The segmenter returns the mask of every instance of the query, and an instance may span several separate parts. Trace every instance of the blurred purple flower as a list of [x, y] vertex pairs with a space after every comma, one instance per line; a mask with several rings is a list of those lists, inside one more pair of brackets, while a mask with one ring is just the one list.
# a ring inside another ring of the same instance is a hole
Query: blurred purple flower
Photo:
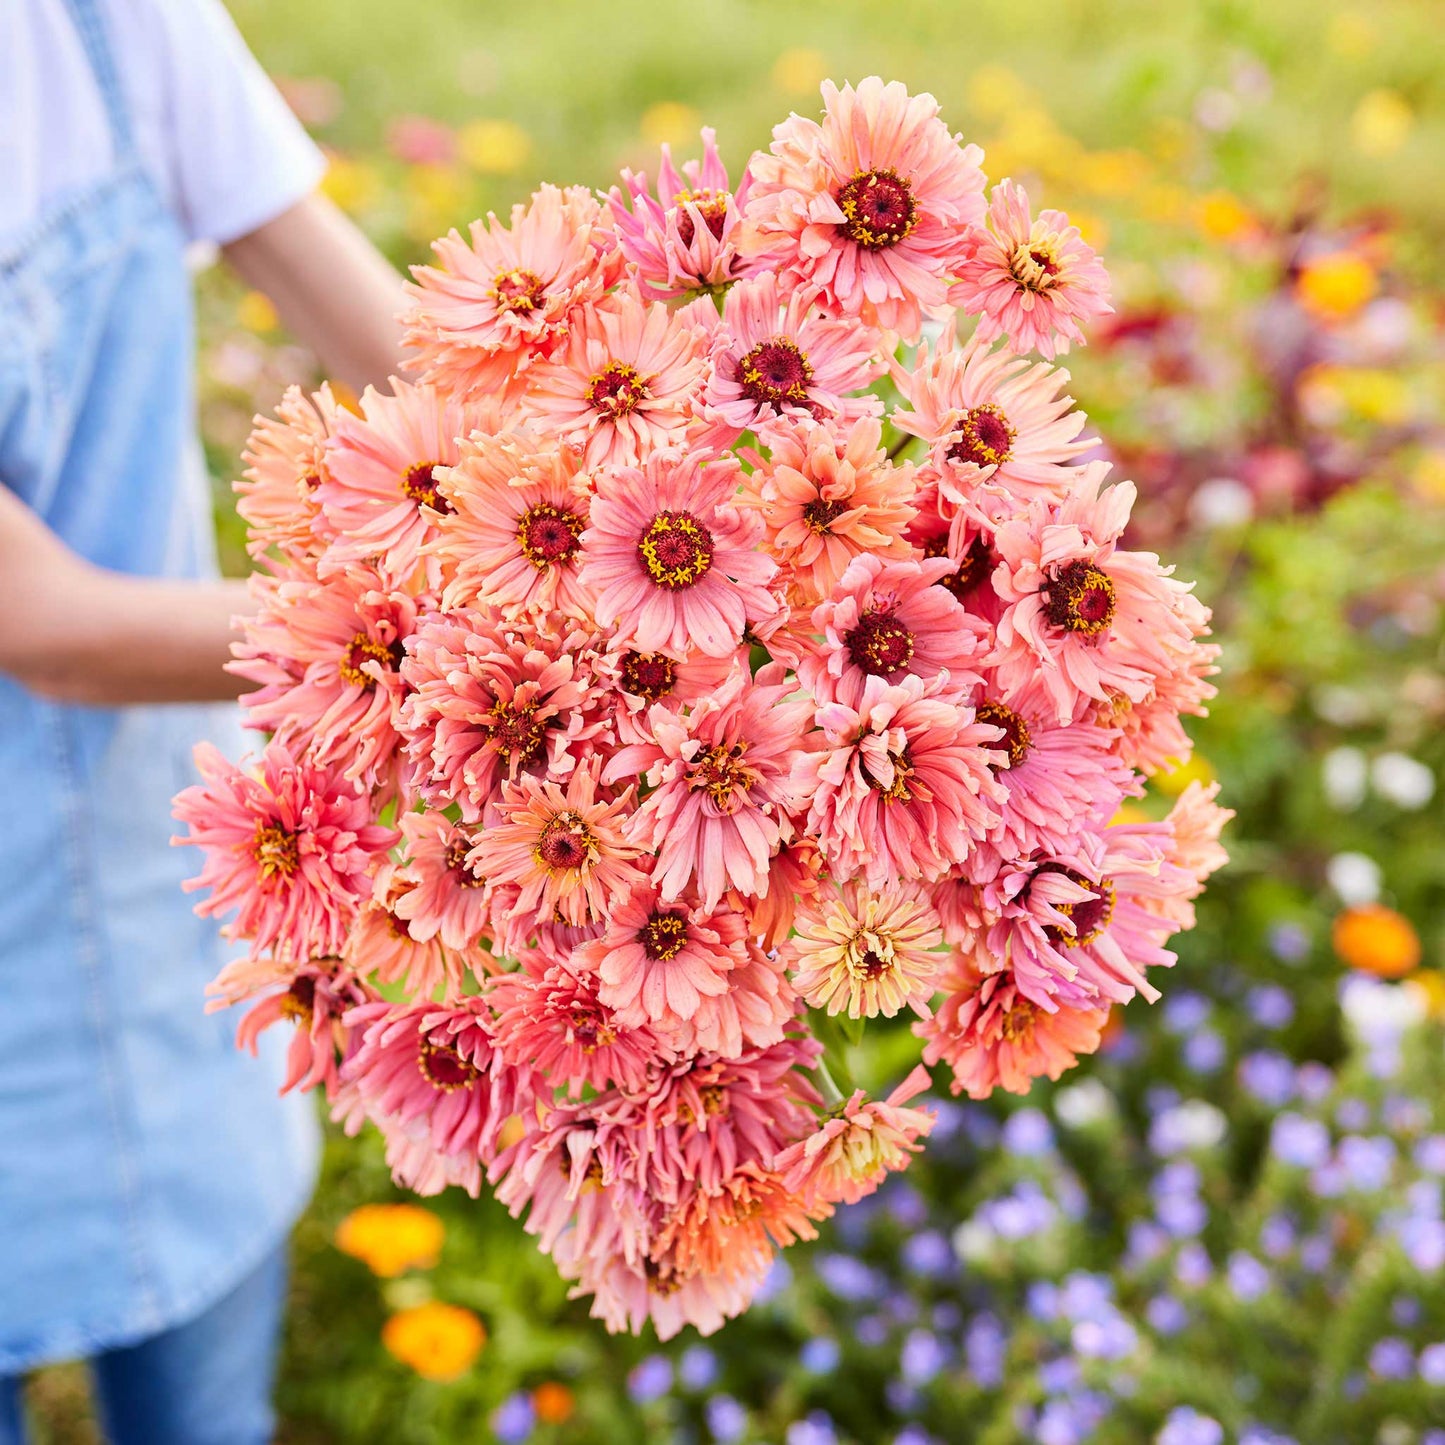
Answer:
[[1260, 985], [1251, 989], [1246, 996], [1245, 1003], [1248, 1011], [1258, 1023], [1269, 1029], [1281, 1029], [1287, 1027], [1293, 1020], [1295, 1012], [1294, 1000], [1287, 990], [1276, 985]]
[[1183, 1057], [1186, 1067], [1196, 1073], [1207, 1075], [1217, 1072], [1224, 1062], [1226, 1055], [1226, 1046], [1220, 1035], [1210, 1029], [1200, 1029], [1189, 1036], [1184, 1044]]
[[1352, 1187], [1365, 1192], [1376, 1192], [1385, 1188], [1390, 1181], [1397, 1155], [1397, 1150], [1392, 1140], [1383, 1136], [1349, 1135], [1340, 1140], [1337, 1151], [1338, 1161], [1348, 1176]]
[[1083, 1320], [1076, 1324], [1071, 1331], [1071, 1344], [1076, 1353], [1086, 1358], [1117, 1360], [1131, 1355], [1138, 1347], [1138, 1335], [1133, 1325], [1120, 1313], [1112, 1311], [1102, 1317]]
[[938, 1277], [956, 1272], [958, 1261], [946, 1236], [938, 1230], [928, 1229], [910, 1236], [903, 1245], [901, 1255], [903, 1267], [911, 1273], [925, 1277]]
[[1064, 1279], [1058, 1303], [1060, 1314], [1071, 1320], [1100, 1318], [1113, 1310], [1114, 1282], [1106, 1275], [1077, 1270], [1072, 1272]]
[[746, 1410], [732, 1395], [720, 1394], [709, 1398], [704, 1411], [709, 1432], [720, 1445], [728, 1445], [742, 1438], [748, 1427], [748, 1415]]
[[717, 1378], [719, 1368], [716, 1354], [706, 1346], [694, 1345], [685, 1350], [678, 1363], [678, 1376], [681, 1383], [687, 1389], [700, 1392], [708, 1388]]
[[1026, 1292], [1026, 1308], [1032, 1317], [1041, 1321], [1049, 1321], [1057, 1318], [1060, 1309], [1058, 1288], [1052, 1281], [1038, 1280], [1030, 1283]]
[[1308, 955], [1311, 943], [1310, 934], [1302, 925], [1292, 922], [1281, 922], [1270, 928], [1268, 935], [1268, 946], [1277, 959], [1290, 963], [1300, 962]]
[[926, 1221], [928, 1216], [928, 1203], [911, 1183], [895, 1177], [879, 1197], [884, 1211], [896, 1224], [908, 1229], [916, 1229]]
[[1432, 1134], [1421, 1139], [1416, 1146], [1414, 1152], [1414, 1159], [1419, 1168], [1428, 1173], [1440, 1175], [1445, 1175], [1445, 1134]]
[[1163, 1024], [1168, 1031], [1177, 1035], [1190, 1033], [1204, 1025], [1209, 1017], [1211, 1009], [1210, 1000], [1203, 995], [1192, 991], [1182, 991], [1170, 994], [1166, 999], [1163, 1008]]
[[1183, 1285], [1190, 1288], [1199, 1288], [1209, 1281], [1213, 1273], [1213, 1268], [1207, 1251], [1198, 1242], [1192, 1242], [1180, 1248], [1176, 1261], [1175, 1270], [1176, 1276]]
[[673, 1381], [673, 1366], [669, 1359], [661, 1355], [650, 1355], [640, 1362], [632, 1369], [627, 1378], [628, 1393], [635, 1402], [646, 1403], [659, 1398], [671, 1389]]
[[1415, 1370], [1414, 1352], [1405, 1340], [1395, 1335], [1378, 1340], [1372, 1348], [1369, 1358], [1369, 1371], [1375, 1378], [1385, 1380], [1400, 1380], [1408, 1378]]
[[1078, 1361], [1070, 1356], [1066, 1355], [1045, 1362], [1038, 1368], [1038, 1383], [1048, 1395], [1067, 1394], [1081, 1383], [1081, 1373]]
[[535, 1424], [535, 1413], [529, 1393], [519, 1391], [507, 1397], [492, 1413], [490, 1422], [493, 1434], [502, 1445], [520, 1445], [530, 1437]]
[[762, 1304], [771, 1301], [787, 1290], [792, 1282], [792, 1269], [780, 1253], [774, 1259], [754, 1296], [754, 1304]]
[[1358, 1098], [1346, 1098], [1339, 1103], [1335, 1112], [1335, 1122], [1340, 1129], [1348, 1131], [1362, 1131], [1370, 1126], [1372, 1118], [1369, 1105], [1363, 1100]]
[[1270, 1145], [1275, 1156], [1287, 1165], [1307, 1169], [1316, 1168], [1328, 1158], [1330, 1149], [1330, 1132], [1320, 1121], [1289, 1111], [1277, 1115], [1272, 1127]]
[[1252, 1255], [1244, 1251], [1236, 1250], [1230, 1254], [1227, 1266], [1227, 1277], [1230, 1289], [1239, 1300], [1248, 1302], [1258, 1298], [1269, 1290], [1271, 1279], [1268, 1268]]
[[889, 1337], [888, 1323], [879, 1315], [867, 1315], [857, 1320], [854, 1329], [854, 1336], [860, 1344], [869, 1348], [881, 1347]]
[[996, 1387], [1003, 1382], [1007, 1342], [1003, 1328], [995, 1316], [986, 1313], [975, 1316], [970, 1322], [964, 1337], [964, 1354], [968, 1372], [979, 1386], [987, 1389]]
[[1017, 1110], [1008, 1117], [1003, 1126], [1002, 1143], [1007, 1152], [1024, 1157], [1036, 1157], [1051, 1152], [1054, 1146], [1053, 1130], [1046, 1116], [1038, 1108], [1026, 1107]]
[[1409, 1295], [1400, 1295], [1392, 1301], [1390, 1313], [1392, 1322], [1402, 1328], [1409, 1328], [1419, 1323], [1423, 1313], [1419, 1299]]
[[802, 1419], [793, 1422], [788, 1428], [785, 1435], [786, 1445], [837, 1445], [837, 1436], [831, 1417], [823, 1410], [814, 1410]]
[[1335, 1075], [1327, 1066], [1317, 1061], [1308, 1061], [1298, 1067], [1296, 1079], [1301, 1098], [1308, 1103], [1317, 1103], [1324, 1099], [1335, 1086]]
[[1189, 1406], [1179, 1406], [1172, 1411], [1156, 1438], [1156, 1445], [1222, 1445], [1225, 1435], [1222, 1425], [1212, 1417], [1203, 1414]]
[[1320, 1275], [1324, 1274], [1333, 1259], [1333, 1245], [1327, 1234], [1319, 1233], [1305, 1238], [1300, 1244], [1300, 1261], [1304, 1268], [1313, 1274]]
[[1246, 1055], [1240, 1060], [1238, 1071], [1239, 1082], [1258, 1101], [1272, 1108], [1280, 1108], [1294, 1097], [1296, 1090], [1295, 1067], [1288, 1057], [1275, 1051], [1261, 1050]]
[[1130, 1223], [1124, 1262], [1127, 1269], [1134, 1271], [1158, 1259], [1169, 1248], [1169, 1236], [1165, 1229], [1153, 1220], [1137, 1219]]
[[1419, 1377], [1426, 1384], [1433, 1387], [1445, 1387], [1445, 1343], [1438, 1342], [1427, 1345], [1421, 1349], [1418, 1359], [1417, 1366]]
[[826, 1375], [836, 1369], [841, 1355], [841, 1350], [837, 1341], [830, 1336], [817, 1336], [805, 1342], [799, 1353], [799, 1362], [803, 1369], [813, 1374]]
[[1170, 1336], [1183, 1330], [1189, 1324], [1189, 1313], [1184, 1304], [1172, 1295], [1160, 1294], [1151, 1299], [1146, 1309], [1146, 1317], [1152, 1328], [1161, 1335]]
[[906, 1415], [917, 1411], [922, 1398], [917, 1387], [904, 1379], [895, 1377], [886, 1382], [884, 1394], [889, 1406], [895, 1414]]
[[828, 1290], [840, 1299], [852, 1302], [857, 1302], [877, 1299], [883, 1292], [886, 1283], [879, 1274], [861, 1261], [848, 1255], [836, 1253], [825, 1253], [817, 1256], [814, 1261], [816, 1273]]
[[1385, 1099], [1381, 1111], [1381, 1117], [1386, 1127], [1393, 1132], [1405, 1134], [1418, 1134], [1430, 1124], [1430, 1111], [1421, 1100], [1398, 1094], [1393, 1094]]
[[1266, 1218], [1260, 1229], [1260, 1245], [1264, 1254], [1271, 1259], [1276, 1260], [1283, 1258], [1293, 1250], [1297, 1242], [1297, 1232], [1294, 1224], [1289, 1217], [1279, 1214], [1273, 1214]]
[[913, 1329], [905, 1337], [900, 1354], [900, 1369], [903, 1379], [911, 1385], [919, 1386], [927, 1384], [943, 1369], [947, 1361], [948, 1352], [937, 1336], [924, 1329]]

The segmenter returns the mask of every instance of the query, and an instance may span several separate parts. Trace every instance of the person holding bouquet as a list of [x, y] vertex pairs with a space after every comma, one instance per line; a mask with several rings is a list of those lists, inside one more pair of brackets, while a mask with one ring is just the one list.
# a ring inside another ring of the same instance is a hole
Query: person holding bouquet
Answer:
[[22, 1375], [52, 1359], [91, 1358], [106, 1432], [115, 1445], [260, 1445], [271, 1438], [270, 1386], [285, 1284], [285, 1239], [313, 1184], [316, 1131], [306, 1103], [276, 1097], [282, 1059], [260, 1072], [234, 1050], [231, 1024], [203, 1011], [203, 990], [225, 952], [214, 926], [195, 917], [181, 886], [189, 860], [169, 846], [171, 795], [192, 777], [192, 744], [218, 733], [241, 752], [234, 709], [216, 707], [240, 688], [224, 671], [231, 614], [246, 607], [244, 588], [216, 580], [208, 501], [193, 428], [193, 343], [187, 245], [211, 241], [339, 376], [359, 387], [395, 370], [400, 279], [316, 190], [325, 162], [258, 67], [217, 0], [19, 0], [0, 9], [0, 761], [8, 805], [0, 857], [0, 1445], [23, 1440]]

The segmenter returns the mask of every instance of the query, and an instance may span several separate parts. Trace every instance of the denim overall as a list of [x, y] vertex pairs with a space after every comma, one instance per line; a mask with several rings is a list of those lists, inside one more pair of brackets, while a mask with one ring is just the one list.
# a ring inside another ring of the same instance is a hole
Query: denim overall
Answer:
[[[244, 749], [234, 707], [182, 706], [106, 709], [50, 704], [0, 675], [0, 1378], [51, 1359], [87, 1355], [147, 1338], [202, 1314], [273, 1254], [305, 1202], [315, 1173], [315, 1122], [307, 1100], [277, 1097], [285, 1040], [272, 1037], [260, 1063], [234, 1049], [235, 1015], [206, 1015], [204, 989], [227, 956], [213, 924], [196, 919], [180, 885], [201, 863], [195, 850], [169, 847], [171, 795], [194, 779], [189, 753], [197, 739], [212, 738], [235, 757]], [[211, 520], [193, 432], [191, 295], [180, 230], [137, 160], [124, 100], [94, 0], [68, 0], [110, 117], [116, 161], [105, 179], [63, 200], [20, 236], [0, 237], [0, 478], [78, 553], [105, 568], [184, 579], [214, 575]], [[24, 612], [0, 625], [25, 626]]]

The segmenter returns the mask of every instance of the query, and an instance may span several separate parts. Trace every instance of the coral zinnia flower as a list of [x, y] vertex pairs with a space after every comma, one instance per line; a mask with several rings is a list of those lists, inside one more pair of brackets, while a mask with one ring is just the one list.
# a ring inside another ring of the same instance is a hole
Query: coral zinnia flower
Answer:
[[1102, 263], [1061, 210], [1045, 209], [1032, 221], [1026, 192], [1006, 179], [993, 188], [988, 209], [989, 230], [974, 232], [972, 252], [958, 271], [958, 281], [949, 293], [950, 303], [979, 318], [975, 335], [984, 342], [1006, 334], [1009, 347], [1018, 354], [1036, 349], [1046, 360], [1069, 350], [1070, 342], [1085, 343], [1080, 323], [1111, 312], [1108, 275]]
[[410, 937], [420, 942], [438, 938], [445, 947], [460, 953], [474, 952], [479, 941], [485, 938], [492, 890], [466, 861], [475, 840], [468, 833], [452, 824], [442, 812], [429, 811], [406, 813], [397, 820], [406, 847], [406, 864], [397, 875], [407, 886], [393, 906], [396, 915], [406, 923]]
[[907, 1169], [912, 1155], [922, 1149], [919, 1140], [930, 1133], [937, 1117], [929, 1111], [908, 1107], [909, 1101], [928, 1088], [931, 1080], [920, 1064], [883, 1101], [867, 1100], [863, 1090], [855, 1091], [848, 1101], [826, 1116], [814, 1132], [791, 1145], [778, 1156], [773, 1166], [791, 1192], [799, 1196], [812, 1219], [828, 1218], [837, 1202], [852, 1203], [875, 1191], [887, 1173]]
[[721, 288], [734, 279], [738, 268], [735, 235], [750, 183], [746, 172], [734, 196], [717, 148], [715, 130], [705, 126], [702, 131], [703, 161], [686, 161], [679, 175], [667, 144], [662, 145], [656, 198], [650, 193], [646, 174], [622, 170], [631, 210], [618, 187], [612, 187], [608, 200], [620, 250], [632, 266], [643, 293], [666, 301], [700, 289]]
[[640, 743], [619, 749], [607, 764], [607, 780], [645, 776], [652, 791], [626, 825], [629, 837], [659, 855], [654, 878], [666, 899], [680, 898], [689, 886], [695, 887], [705, 909], [712, 910], [730, 887], [747, 897], [759, 894], [767, 887], [770, 857], [782, 840], [790, 769], [806, 728], [810, 705], [804, 700], [785, 701], [793, 689], [782, 681], [782, 665], [774, 663], [761, 669], [754, 680], [740, 667], [717, 693], [693, 704], [686, 717], [659, 703], [645, 716], [650, 736]]
[[339, 411], [326, 455], [327, 469], [315, 495], [329, 525], [337, 535], [320, 562], [321, 573], [338, 570], [348, 564], [376, 559], [378, 567], [398, 583], [405, 584], [421, 559], [422, 547], [436, 536], [436, 523], [450, 505], [440, 494], [435, 469], [456, 463], [459, 440], [484, 421], [482, 408], [463, 403], [456, 393], [442, 392], [429, 385], [411, 386], [394, 378], [390, 397], [368, 386], [361, 399], [362, 416]]
[[611, 468], [598, 476], [583, 545], [582, 584], [595, 592], [597, 625], [614, 630], [614, 644], [629, 644], [641, 652], [664, 652], [682, 657], [695, 650], [722, 658], [738, 649], [748, 622], [772, 616], [779, 607], [767, 586], [777, 567], [755, 547], [763, 529], [761, 520], [731, 505], [742, 471], [733, 456], [709, 457], [668, 450], [650, 454], [642, 468]]
[[449, 610], [478, 604], [495, 606], [508, 615], [560, 612], [583, 621], [591, 616], [591, 597], [578, 581], [580, 541], [587, 520], [587, 494], [577, 478], [578, 456], [566, 448], [540, 447], [534, 438], [515, 432], [492, 437], [479, 433], [462, 444], [460, 462], [444, 474], [441, 490], [452, 510], [440, 520], [440, 534], [431, 549], [443, 561], [443, 606]]
[[362, 907], [342, 952], [344, 964], [360, 977], [375, 977], [376, 985], [403, 985], [412, 998], [431, 999], [440, 987], [443, 999], [452, 1000], [462, 994], [464, 967], [461, 957], [447, 950], [436, 936], [419, 940], [410, 933], [407, 920], [397, 912], [398, 901], [405, 895], [406, 885], [391, 865], [386, 865], [377, 876], [374, 898]]
[[201, 846], [205, 858], [200, 876], [183, 884], [187, 891], [208, 888], [212, 894], [195, 906], [199, 916], [211, 916], [238, 908], [237, 919], [224, 930], [227, 937], [251, 939], [253, 955], [269, 949], [285, 960], [338, 955], [361, 902], [371, 895], [371, 874], [397, 838], [395, 831], [372, 822], [372, 799], [358, 794], [340, 774], [297, 757], [284, 744], [274, 741], [264, 750], [257, 773], [242, 771], [206, 742], [195, 748], [195, 763], [204, 781], [183, 790], [174, 800], [173, 815], [191, 831], [173, 843]]
[[508, 229], [492, 214], [470, 226], [470, 245], [454, 230], [433, 245], [441, 267], [415, 267], [406, 343], [433, 381], [460, 395], [501, 390], [536, 357], [548, 355], [565, 340], [580, 308], [601, 298], [619, 278], [623, 260], [599, 203], [585, 187], [542, 186], [528, 203], [513, 206]]
[[756, 508], [766, 523], [766, 547], [782, 566], [792, 592], [804, 606], [818, 601], [831, 592], [854, 557], [864, 553], [887, 559], [909, 558], [913, 551], [903, 532], [917, 512], [911, 502], [916, 488], [912, 466], [890, 464], [881, 445], [881, 422], [865, 416], [840, 435], [827, 425], [809, 420], [774, 422], [760, 434], [769, 451], [744, 481], [743, 503]]
[[820, 701], [834, 698], [854, 708], [860, 704], [866, 682], [875, 678], [894, 684], [911, 675], [937, 683], [936, 693], [962, 703], [981, 681], [977, 669], [989, 628], [983, 620], [967, 612], [945, 587], [935, 585], [952, 570], [948, 559], [886, 561], [868, 554], [854, 558], [830, 596], [813, 610], [812, 624], [824, 639], [802, 657], [798, 676]]
[[893, 878], [935, 880], [967, 859], [976, 841], [996, 823], [1003, 794], [990, 769], [989, 743], [997, 738], [997, 729], [974, 721], [973, 712], [939, 695], [940, 683], [906, 675], [896, 687], [880, 677], [868, 677], [858, 709], [837, 701], [818, 708], [817, 719], [826, 736], [823, 750], [798, 757], [791, 780], [796, 806], [808, 808], [806, 830], [816, 838], [835, 877], [862, 875], [877, 889]]
[[925, 1040], [924, 1059], [929, 1066], [943, 1060], [953, 1069], [952, 1093], [966, 1091], [974, 1099], [987, 1098], [996, 1086], [1017, 1094], [1028, 1093], [1034, 1079], [1042, 1075], [1056, 1081], [1079, 1057], [1096, 1051], [1109, 1014], [1108, 1007], [1044, 1006], [1020, 992], [1009, 971], [982, 973], [963, 963], [955, 965], [947, 982], [948, 996], [931, 1020], [913, 1024], [914, 1032]]
[[536, 366], [519, 403], [523, 414], [534, 419], [539, 428], [580, 450], [588, 470], [606, 464], [635, 467], [654, 449], [682, 443], [689, 429], [693, 406], [701, 392], [706, 367], [705, 336], [685, 315], [670, 312], [664, 302], [646, 303], [633, 291], [622, 290], [579, 316], [567, 345], [551, 361]]
[[1070, 373], [1002, 351], [995, 351], [976, 334], [961, 347], [953, 343], [952, 333], [931, 357], [923, 350], [911, 372], [897, 369], [899, 387], [912, 409], [895, 411], [891, 419], [897, 428], [927, 442], [943, 499], [954, 504], [971, 499], [985, 482], [1023, 501], [1039, 494], [1059, 500], [1071, 490], [1078, 473], [1067, 463], [1096, 444], [1093, 437], [1079, 438], [1086, 419], [1064, 392]]
[[938, 309], [967, 254], [973, 230], [984, 221], [982, 152], [976, 145], [961, 146], [938, 117], [939, 106], [931, 95], [910, 96], [900, 83], [885, 84], [876, 76], [840, 90], [829, 80], [822, 85], [825, 113], [822, 124], [794, 115], [774, 129], [770, 154], [755, 156], [740, 246], [751, 267], [776, 270], [787, 286], [820, 286], [828, 309], [914, 338], [921, 327], [921, 309]]
[[524, 775], [517, 783], [504, 783], [498, 811], [502, 820], [482, 833], [467, 860], [474, 869], [494, 883], [517, 883], [521, 889], [514, 911], [522, 917], [580, 925], [606, 918], [608, 909], [621, 892], [641, 882], [645, 876], [632, 860], [644, 851], [626, 838], [623, 824], [633, 805], [633, 788], [611, 801], [598, 798], [597, 767], [589, 763], [577, 768], [568, 779], [565, 791], [555, 782]]
[[708, 424], [699, 439], [721, 447], [731, 445], [743, 434], [781, 416], [831, 420], [842, 426], [880, 409], [875, 396], [849, 397], [881, 371], [869, 336], [854, 324], [830, 318], [816, 308], [816, 294], [807, 288], [783, 291], [775, 274], [746, 279], [729, 288], [720, 322], [712, 332], [709, 375], [699, 411]]
[[1218, 781], [1207, 786], [1195, 779], [1181, 793], [1165, 820], [1172, 832], [1167, 854], [1171, 862], [1195, 880], [1191, 889], [1156, 899], [1143, 899], [1143, 906], [1169, 919], [1181, 932], [1195, 927], [1193, 898], [1203, 891], [1205, 881], [1229, 861], [1227, 852], [1219, 840], [1224, 827], [1236, 814], [1215, 802], [1220, 790]]
[[793, 985], [808, 1004], [832, 1015], [842, 1012], [853, 1018], [896, 1015], [905, 1006], [925, 1018], [941, 959], [935, 951], [944, 941], [937, 916], [927, 902], [909, 890], [889, 886], [875, 892], [850, 882], [838, 893], [819, 894], [798, 909], [795, 935], [783, 945], [783, 954], [793, 968]]

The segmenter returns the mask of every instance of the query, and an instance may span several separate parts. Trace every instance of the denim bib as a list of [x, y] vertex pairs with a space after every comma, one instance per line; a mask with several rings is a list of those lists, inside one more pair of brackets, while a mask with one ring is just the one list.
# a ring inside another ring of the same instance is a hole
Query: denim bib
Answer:
[[[180, 882], [199, 867], [193, 850], [169, 847], [171, 795], [194, 779], [190, 753], [195, 741], [210, 737], [236, 757], [244, 748], [234, 706], [84, 708], [43, 702], [0, 675], [0, 1374], [133, 1342], [186, 1321], [220, 1298], [270, 1252], [304, 1205], [315, 1173], [315, 1118], [306, 1100], [277, 1097], [285, 1040], [272, 1037], [261, 1065], [234, 1049], [235, 1014], [206, 1015], [204, 989], [227, 957], [213, 924], [195, 918]], [[104, 567], [146, 576], [214, 576], [211, 518], [194, 436], [192, 305], [180, 230], [136, 159], [126, 107], [94, 0], [68, 0], [107, 108], [117, 158], [111, 175], [56, 205], [21, 237], [0, 241], [0, 478], [79, 554]]]

